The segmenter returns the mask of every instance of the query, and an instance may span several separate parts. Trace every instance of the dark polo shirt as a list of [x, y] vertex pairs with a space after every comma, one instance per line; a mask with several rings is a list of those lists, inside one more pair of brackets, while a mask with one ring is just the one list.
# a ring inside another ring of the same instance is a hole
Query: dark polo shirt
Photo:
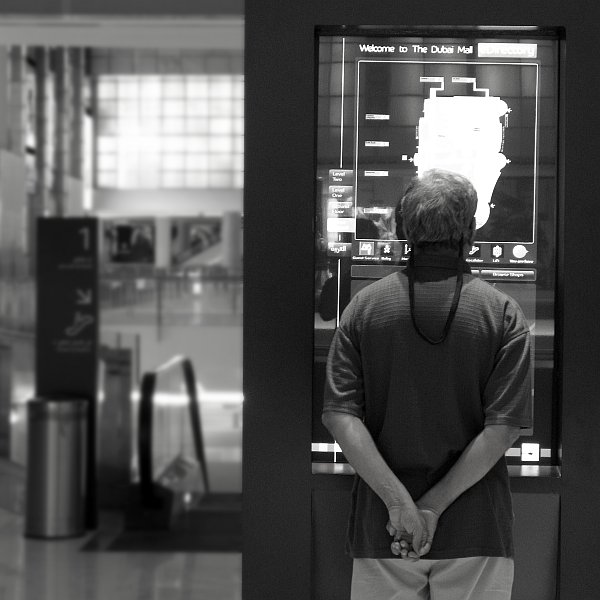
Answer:
[[[382, 456], [415, 500], [444, 476], [473, 438], [488, 424], [503, 424], [524, 428], [532, 426], [532, 412], [529, 327], [516, 301], [470, 273], [468, 265], [464, 262], [464, 282], [456, 315], [447, 338], [440, 345], [432, 345], [421, 338], [413, 326], [410, 314], [407, 270], [395, 273], [359, 291], [345, 310], [330, 349], [325, 390], [324, 410], [347, 413], [363, 419]], [[513, 556], [512, 510], [506, 461], [502, 458], [484, 478], [461, 495], [441, 516], [428, 559], [443, 559], [476, 556]], [[456, 258], [420, 255], [415, 256], [415, 312], [418, 325], [431, 339], [440, 337], [452, 302], [456, 279]], [[354, 487], [347, 539], [348, 552], [355, 558], [393, 558], [386, 526], [389, 514], [380, 498], [357, 476]]]

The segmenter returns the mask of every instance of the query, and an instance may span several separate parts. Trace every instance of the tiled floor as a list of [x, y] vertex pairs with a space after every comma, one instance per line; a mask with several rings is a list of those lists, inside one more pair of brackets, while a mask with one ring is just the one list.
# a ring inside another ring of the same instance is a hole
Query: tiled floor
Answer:
[[88, 551], [84, 549], [89, 536], [71, 540], [51, 541], [26, 539], [23, 535], [23, 518], [0, 510], [0, 600], [241, 600], [241, 555], [234, 553], [207, 554], [201, 553], [109, 552], [101, 551]]
[[[99, 538], [95, 531], [79, 539], [56, 541], [31, 540], [23, 537], [23, 517], [0, 509], [0, 600], [236, 600], [241, 598], [241, 555], [237, 553], [192, 553], [120, 552], [103, 550], [106, 546], [98, 543], [99, 550], [92, 550], [90, 540]], [[167, 318], [159, 332], [153, 313], [157, 303], [103, 311], [103, 334], [116, 335], [127, 345], [128, 336], [139, 340], [141, 372], [154, 367], [176, 354], [184, 354], [193, 360], [197, 375], [210, 480], [213, 491], [240, 492], [241, 485], [241, 316], [229, 293], [207, 286], [202, 295], [191, 299], [170, 299], [164, 308]], [[25, 465], [25, 401], [32, 397], [32, 341], [27, 339], [13, 349], [18, 369], [13, 373], [14, 395], [11, 456], [16, 465]], [[158, 393], [155, 435], [160, 447], [174, 457], [189, 434], [183, 419], [181, 395]], [[113, 529], [114, 515], [104, 512], [100, 517], [100, 536]], [[213, 323], [216, 314], [220, 320]]]

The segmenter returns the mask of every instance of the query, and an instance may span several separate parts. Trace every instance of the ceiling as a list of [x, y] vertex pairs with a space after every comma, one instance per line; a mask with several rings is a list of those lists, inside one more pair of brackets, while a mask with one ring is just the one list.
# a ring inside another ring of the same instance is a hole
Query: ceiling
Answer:
[[23, 45], [134, 48], [195, 48], [215, 50], [244, 50], [244, 17], [233, 17], [139, 18], [104, 18], [63, 16], [42, 18], [5, 17], [0, 19], [0, 42], [5, 45]]

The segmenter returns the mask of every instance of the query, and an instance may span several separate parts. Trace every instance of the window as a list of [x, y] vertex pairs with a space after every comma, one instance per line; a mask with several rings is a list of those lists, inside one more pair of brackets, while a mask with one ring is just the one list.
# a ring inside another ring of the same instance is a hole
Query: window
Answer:
[[126, 189], [139, 188], [241, 188], [243, 184], [243, 110], [244, 90], [243, 74], [148, 75], [110, 75], [97, 76], [97, 116], [96, 129], [97, 145], [96, 178], [97, 186]]

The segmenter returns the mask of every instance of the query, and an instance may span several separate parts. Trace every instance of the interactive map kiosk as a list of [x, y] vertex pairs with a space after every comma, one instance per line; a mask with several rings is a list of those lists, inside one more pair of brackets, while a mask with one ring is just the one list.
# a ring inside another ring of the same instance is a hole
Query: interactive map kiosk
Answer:
[[[466, 258], [473, 273], [514, 297], [522, 308], [533, 332], [535, 365], [531, 394], [535, 394], [535, 426], [508, 453], [511, 465], [557, 465], [556, 404], [552, 386], [556, 263], [556, 220], [558, 201], [559, 38], [554, 31], [537, 32], [535, 37], [522, 32], [421, 30], [420, 35], [371, 29], [339, 30], [325, 28], [318, 31], [317, 149], [315, 368], [315, 412], [320, 413], [319, 394], [328, 345], [340, 315], [349, 300], [359, 289], [405, 266], [411, 248], [396, 232], [403, 230], [394, 209], [412, 178], [433, 167], [458, 172], [470, 179], [477, 190], [476, 239]], [[316, 416], [313, 443], [315, 462], [344, 461]]]

